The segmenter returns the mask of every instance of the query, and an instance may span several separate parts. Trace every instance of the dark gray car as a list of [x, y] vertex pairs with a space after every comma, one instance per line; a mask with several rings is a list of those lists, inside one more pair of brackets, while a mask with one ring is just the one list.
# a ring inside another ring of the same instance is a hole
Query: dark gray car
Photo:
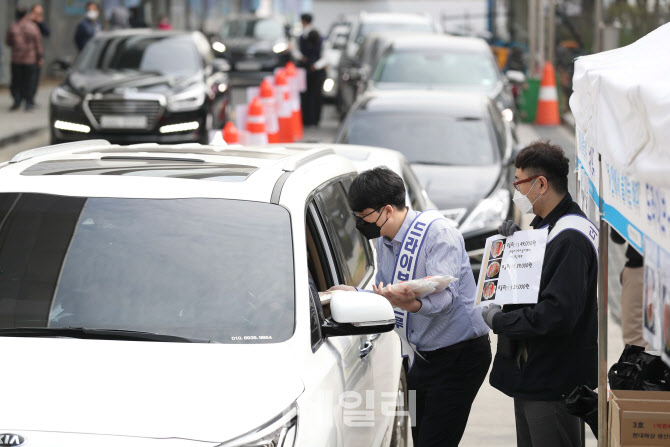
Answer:
[[336, 136], [336, 143], [376, 146], [397, 150], [405, 155], [425, 188], [430, 198], [444, 215], [454, 221], [463, 234], [474, 272], [478, 274], [486, 238], [497, 233], [497, 228], [503, 220], [513, 218], [512, 185], [514, 178], [513, 160], [515, 148], [509, 124], [502, 119], [501, 113], [491, 99], [482, 94], [419, 90], [403, 91], [370, 92], [364, 95], [355, 103]]

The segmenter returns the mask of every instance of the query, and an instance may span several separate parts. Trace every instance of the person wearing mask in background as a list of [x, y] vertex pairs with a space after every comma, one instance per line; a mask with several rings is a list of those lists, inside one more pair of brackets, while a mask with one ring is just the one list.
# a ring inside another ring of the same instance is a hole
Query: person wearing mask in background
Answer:
[[320, 121], [322, 104], [322, 90], [326, 75], [324, 68], [319, 62], [322, 60], [322, 38], [318, 32], [313, 28], [312, 23], [313, 18], [311, 14], [302, 14], [301, 19], [303, 31], [299, 39], [299, 50], [301, 55], [298, 65], [306, 69], [306, 91], [301, 94], [301, 106], [304, 126], [318, 126]]
[[[632, 245], [628, 245], [626, 252], [627, 261], [620, 275], [620, 282], [622, 287], [621, 294], [621, 311], [620, 309], [622, 334], [624, 344], [629, 344], [639, 346], [646, 348], [647, 344], [643, 337], [643, 302], [644, 280], [643, 258]], [[617, 231], [611, 230], [611, 240], [619, 245], [625, 243], [625, 239]]]
[[[31, 18], [39, 28], [41, 34], [43, 39], [50, 36], [50, 29], [44, 21], [44, 10], [42, 6], [38, 4], [34, 4], [31, 9]], [[42, 64], [38, 64], [35, 75], [33, 79], [32, 96], [34, 98], [37, 92], [41, 75]]]
[[99, 14], [99, 6], [94, 2], [87, 2], [86, 7], [86, 13], [85, 18], [81, 20], [76, 29], [74, 39], [76, 45], [79, 51], [81, 51], [89, 40], [101, 29], [100, 23], [98, 22]]
[[[516, 175], [514, 202], [522, 213], [537, 215], [531, 223], [533, 229], [548, 228], [549, 233], [540, 280], [538, 302], [534, 305], [506, 305], [501, 309], [496, 303], [483, 308], [482, 315], [486, 323], [498, 336], [498, 346], [490, 376], [491, 385], [514, 399], [517, 441], [518, 447], [582, 447], [582, 423], [580, 419], [567, 413], [564, 399], [580, 384], [594, 389], [597, 385], [598, 350], [597, 345], [597, 278], [598, 272], [597, 243], [598, 231], [572, 199], [568, 191], [569, 162], [561, 148], [548, 142], [538, 141], [521, 150], [515, 159]], [[503, 236], [510, 236], [521, 228], [511, 221], [507, 221], [498, 230]]]
[[[385, 297], [395, 307], [397, 331], [403, 344], [403, 355], [408, 357], [410, 369], [407, 377], [408, 389], [416, 392], [416, 418], [412, 432], [414, 447], [457, 446], [465, 430], [472, 403], [486, 376], [491, 360], [491, 352], [488, 329], [474, 305], [476, 285], [461, 233], [436, 211], [420, 213], [408, 209], [405, 203], [406, 192], [402, 178], [386, 167], [379, 167], [361, 173], [353, 180], [348, 193], [348, 202], [356, 217], [356, 228], [368, 239], [376, 239], [377, 268], [375, 292]], [[403, 280], [442, 275], [450, 275], [458, 279], [443, 291], [418, 299], [409, 288], [383, 287]], [[357, 290], [351, 286], [339, 285], [330, 290]]]
[[22, 102], [25, 101], [25, 110], [30, 112], [34, 107], [34, 79], [38, 67], [42, 65], [43, 57], [42, 37], [38, 27], [32, 19], [32, 14], [28, 14], [25, 8], [18, 7], [15, 14], [17, 21], [10, 26], [6, 35], [6, 45], [10, 47], [12, 52], [11, 65], [11, 80], [10, 91], [14, 102], [9, 111], [14, 111], [20, 108]]
[[171, 30], [172, 28], [167, 15], [165, 14], [164, 14], [160, 16], [158, 23], [157, 28], [161, 30]]

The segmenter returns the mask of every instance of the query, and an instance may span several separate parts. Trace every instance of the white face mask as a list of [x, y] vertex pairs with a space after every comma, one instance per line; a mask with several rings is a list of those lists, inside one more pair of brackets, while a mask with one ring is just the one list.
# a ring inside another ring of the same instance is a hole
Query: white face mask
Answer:
[[539, 195], [535, 201], [531, 203], [527, 196], [527, 195], [534, 186], [538, 179], [536, 179], [526, 195], [519, 192], [521, 191], [516, 190], [513, 197], [513, 201], [519, 209], [523, 214], [531, 214], [533, 211], [533, 206], [536, 201], [541, 197]]
[[89, 20], [93, 21], [97, 20], [97, 19], [99, 15], [98, 11], [94, 10], [89, 10], [86, 12], [86, 16]]

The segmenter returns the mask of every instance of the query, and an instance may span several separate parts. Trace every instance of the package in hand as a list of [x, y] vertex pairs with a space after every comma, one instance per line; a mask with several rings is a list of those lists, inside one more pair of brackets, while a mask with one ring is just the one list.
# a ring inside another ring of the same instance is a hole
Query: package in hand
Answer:
[[453, 282], [458, 279], [449, 275], [444, 275], [442, 276], [433, 276], [402, 282], [387, 286], [392, 289], [401, 287], [402, 286], [408, 286], [416, 294], [416, 298], [421, 298], [434, 293], [438, 293], [443, 291]]

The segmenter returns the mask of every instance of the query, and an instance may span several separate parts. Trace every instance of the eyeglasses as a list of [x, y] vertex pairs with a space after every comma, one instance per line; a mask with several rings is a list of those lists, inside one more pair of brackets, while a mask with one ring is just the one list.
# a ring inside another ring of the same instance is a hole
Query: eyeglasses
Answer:
[[522, 180], [519, 180], [513, 183], [514, 188], [518, 191], [520, 191], [519, 185], [529, 182], [537, 178], [543, 176], [541, 175], [535, 175]]
[[371, 212], [362, 216], [359, 216], [357, 212], [353, 211], [351, 212], [353, 216], [357, 219], [365, 220], [363, 219], [366, 217], [367, 217], [376, 212], [380, 212], [383, 207], [380, 207], [379, 209], [371, 211]]

